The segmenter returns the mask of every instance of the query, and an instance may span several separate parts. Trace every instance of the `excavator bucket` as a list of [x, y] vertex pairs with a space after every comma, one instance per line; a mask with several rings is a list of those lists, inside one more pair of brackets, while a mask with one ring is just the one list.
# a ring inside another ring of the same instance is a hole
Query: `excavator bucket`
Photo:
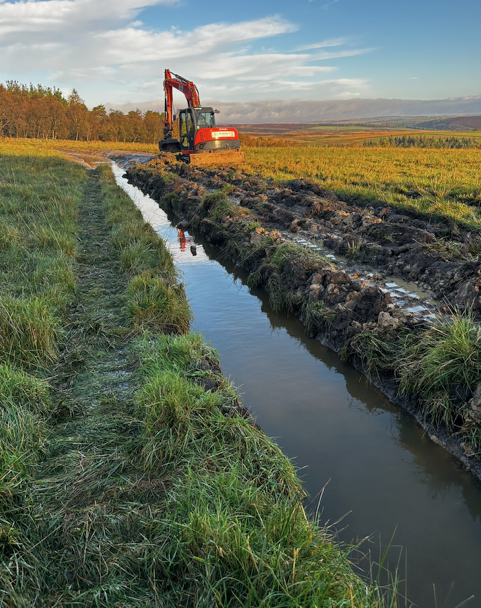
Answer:
[[225, 165], [229, 165], [243, 163], [245, 162], [245, 153], [242, 151], [225, 151], [227, 152], [204, 153], [190, 154], [190, 164], [196, 166]]

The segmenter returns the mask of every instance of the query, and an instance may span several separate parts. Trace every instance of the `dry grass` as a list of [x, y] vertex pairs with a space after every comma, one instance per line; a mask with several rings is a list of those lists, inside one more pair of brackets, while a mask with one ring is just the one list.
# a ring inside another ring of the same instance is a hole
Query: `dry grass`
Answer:
[[0, 154], [16, 156], [47, 157], [52, 157], [65, 158], [61, 151], [66, 151], [80, 154], [84, 153], [88, 154], [110, 150], [119, 150], [137, 152], [158, 153], [158, 146], [153, 144], [111, 142], [91, 141], [93, 142], [62, 140], [28, 139], [4, 138], [0, 140]]
[[425, 214], [440, 216], [468, 224], [473, 227], [481, 228], [481, 150], [467, 150], [378, 148], [315, 148], [298, 147], [292, 148], [251, 148], [246, 151], [246, 163], [243, 168], [249, 173], [262, 175], [280, 182], [303, 178], [308, 178], [319, 183], [328, 191], [335, 193], [341, 199], [385, 204]]

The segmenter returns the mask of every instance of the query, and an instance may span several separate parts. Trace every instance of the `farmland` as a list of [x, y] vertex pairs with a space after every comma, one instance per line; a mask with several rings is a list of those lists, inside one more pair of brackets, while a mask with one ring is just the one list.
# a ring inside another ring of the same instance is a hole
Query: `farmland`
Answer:
[[237, 125], [240, 131], [246, 135], [268, 139], [284, 139], [292, 145], [308, 147], [353, 147], [361, 146], [367, 141], [379, 142], [382, 138], [410, 136], [417, 137], [422, 135], [437, 138], [455, 137], [460, 139], [469, 138], [481, 144], [481, 131], [461, 129], [452, 130], [446, 129], [433, 129], [418, 127], [416, 120], [409, 124], [409, 120], [403, 121], [398, 119], [394, 121], [376, 122], [336, 124], [275, 124]]

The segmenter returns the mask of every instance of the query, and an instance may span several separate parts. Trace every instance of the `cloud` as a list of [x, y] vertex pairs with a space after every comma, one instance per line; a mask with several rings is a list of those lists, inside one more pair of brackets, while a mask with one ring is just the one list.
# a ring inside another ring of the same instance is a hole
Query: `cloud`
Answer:
[[[77, 86], [81, 81], [83, 94], [90, 89], [87, 99], [93, 106], [100, 102], [106, 90], [113, 92], [119, 102], [134, 98], [146, 99], [162, 91], [163, 67], [194, 79], [204, 97], [222, 96], [226, 101], [246, 98], [261, 99], [267, 96], [280, 95], [291, 98], [301, 92], [308, 97], [319, 95], [347, 97], [365, 94], [368, 86], [366, 80], [332, 79], [339, 68], [333, 61], [368, 52], [373, 49], [341, 49], [346, 42], [344, 38], [329, 39], [290, 51], [280, 52], [272, 48], [260, 51], [256, 45], [258, 41], [290, 34], [298, 30], [299, 26], [276, 15], [237, 23], [212, 23], [186, 30], [174, 27], [161, 30], [152, 29], [138, 18], [145, 7], [156, 7], [159, 11], [176, 4], [181, 0], [26, 0], [16, 1], [0, 0], [0, 73], [22, 80], [21, 74], [44, 73], [56, 87]], [[336, 50], [323, 50], [332, 47]]]
[[236, 44], [292, 32], [298, 30], [296, 26], [279, 18], [275, 17], [233, 24], [215, 23], [199, 27], [189, 32], [175, 30], [159, 32], [129, 28], [101, 33], [99, 37], [106, 50], [108, 60], [117, 63], [137, 61], [149, 61], [163, 59], [188, 57], [203, 55]]
[[[327, 120], [358, 119], [365, 119], [378, 117], [438, 115], [481, 114], [481, 96], [462, 97], [437, 100], [366, 99], [354, 99], [321, 101], [296, 99], [288, 101], [279, 99], [263, 100], [255, 103], [245, 102], [234, 102], [210, 101], [209, 104], [219, 109], [221, 113], [218, 119], [219, 124], [279, 123], [300, 122], [319, 122]], [[142, 110], [163, 110], [163, 100], [157, 100], [136, 104], [119, 105], [115, 106], [107, 104], [108, 106], [125, 111], [138, 108]]]
[[116, 21], [131, 20], [145, 7], [159, 5], [172, 5], [180, 1], [178, 0], [128, 0], [29, 0], [13, 2], [5, 1], [0, 5], [0, 34], [2, 38], [7, 35], [19, 32], [36, 32], [42, 35], [62, 31], [82, 28], [84, 24], [99, 24], [112, 20]]
[[320, 48], [330, 47], [335, 46], [339, 46], [347, 42], [347, 38], [338, 38], [336, 39], [332, 39], [326, 40], [321, 42], [308, 45], [299, 47], [295, 50], [300, 51], [305, 51]]
[[311, 55], [311, 60], [324, 60], [328, 59], [350, 57], [355, 56], [371, 52], [376, 49], [372, 48], [368, 48], [364, 49], [353, 49], [341, 51], [331, 52], [323, 52]]
[[[332, 5], [338, 2], [340, 0], [332, 0], [332, 1], [325, 4], [321, 6], [321, 8], [326, 10]], [[308, 0], [311, 1], [313, 0]]]

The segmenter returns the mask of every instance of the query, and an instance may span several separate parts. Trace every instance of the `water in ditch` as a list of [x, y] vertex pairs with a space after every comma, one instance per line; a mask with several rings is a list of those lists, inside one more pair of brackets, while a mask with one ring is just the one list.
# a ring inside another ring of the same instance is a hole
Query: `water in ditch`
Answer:
[[[387, 545], [394, 533], [393, 545], [403, 547], [401, 571], [404, 576], [404, 558], [407, 551], [408, 596], [419, 608], [454, 608], [471, 596], [475, 598], [464, 604], [473, 608], [481, 605], [481, 579], [478, 560], [481, 556], [481, 485], [447, 453], [424, 436], [421, 428], [408, 414], [395, 407], [357, 372], [318, 342], [308, 338], [299, 320], [271, 310], [265, 291], [247, 289], [243, 273], [223, 261], [219, 250], [176, 229], [158, 205], [121, 177], [124, 171], [113, 165], [117, 181], [132, 198], [168, 245], [180, 269], [195, 317], [194, 328], [202, 332], [219, 352], [223, 370], [241, 390], [243, 401], [269, 436], [274, 437], [287, 455], [295, 460], [310, 496], [316, 496], [325, 485], [320, 506], [323, 522], [337, 522], [340, 538], [346, 542], [372, 535], [372, 544], [366, 541], [365, 548]], [[395, 559], [395, 547], [389, 554], [391, 561]]]

